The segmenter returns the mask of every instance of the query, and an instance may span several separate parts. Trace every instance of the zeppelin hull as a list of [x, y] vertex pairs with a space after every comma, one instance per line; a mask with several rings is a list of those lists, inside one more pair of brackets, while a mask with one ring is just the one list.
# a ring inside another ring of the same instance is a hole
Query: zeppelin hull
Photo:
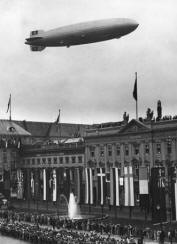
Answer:
[[31, 45], [36, 47], [40, 47], [65, 46], [70, 47], [68, 46], [86, 44], [104, 41], [116, 38], [119, 38], [130, 33], [136, 29], [138, 25], [135, 21], [128, 19], [112, 19], [110, 20], [105, 20], [95, 21], [83, 23], [62, 27], [48, 31], [32, 31], [29, 38], [27, 38], [25, 44]]

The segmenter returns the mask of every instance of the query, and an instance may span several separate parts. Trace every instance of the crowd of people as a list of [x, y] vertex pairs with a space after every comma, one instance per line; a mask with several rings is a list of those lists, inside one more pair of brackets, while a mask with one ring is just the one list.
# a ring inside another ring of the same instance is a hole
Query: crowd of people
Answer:
[[177, 236], [177, 232], [169, 232], [165, 233], [164, 231], [157, 228], [141, 228], [136, 226], [128, 225], [115, 224], [111, 223], [107, 217], [102, 218], [84, 219], [72, 220], [63, 216], [52, 215], [46, 214], [37, 214], [25, 212], [4, 211], [5, 210], [0, 212], [0, 233], [4, 235], [10, 236], [27, 241], [38, 244], [42, 243], [46, 244], [51, 243], [56, 244], [83, 243], [93, 244], [108, 243], [112, 244], [143, 243], [143, 239], [144, 237], [149, 239], [158, 240], [163, 243], [165, 236], [169, 238], [169, 241]]

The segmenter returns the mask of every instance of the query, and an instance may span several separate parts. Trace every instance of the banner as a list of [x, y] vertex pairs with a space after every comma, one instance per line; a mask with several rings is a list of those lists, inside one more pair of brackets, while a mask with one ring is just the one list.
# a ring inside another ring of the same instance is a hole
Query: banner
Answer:
[[125, 198], [124, 198], [125, 200], [124, 205], [127, 206], [134, 206], [134, 186], [133, 177], [132, 166], [126, 166], [128, 167], [124, 167], [124, 192]]
[[86, 181], [85, 188], [85, 203], [88, 204], [93, 204], [93, 172], [92, 168], [85, 168], [85, 177]]
[[158, 223], [166, 221], [166, 206], [165, 187], [165, 168], [163, 167], [155, 167], [151, 169], [151, 191], [152, 209], [152, 219], [154, 223]]
[[56, 171], [57, 170], [53, 169], [53, 183], [52, 181], [53, 185], [53, 199], [51, 200], [56, 201], [57, 199], [57, 182], [56, 175]]
[[97, 172], [98, 184], [98, 200], [99, 204], [103, 205], [105, 203], [106, 197], [106, 179], [105, 168], [97, 168]]
[[115, 206], [119, 206], [119, 181], [118, 168], [111, 168], [110, 171], [110, 205]]
[[21, 169], [17, 169], [17, 199], [23, 199], [23, 174]]

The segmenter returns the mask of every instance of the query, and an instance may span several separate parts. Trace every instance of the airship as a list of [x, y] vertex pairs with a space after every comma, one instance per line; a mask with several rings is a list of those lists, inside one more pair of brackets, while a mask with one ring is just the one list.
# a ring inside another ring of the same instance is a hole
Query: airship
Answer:
[[113, 19], [99, 20], [80, 23], [70, 25], [61, 27], [47, 31], [41, 30], [30, 31], [30, 37], [26, 39], [25, 44], [30, 45], [31, 51], [41, 51], [47, 47], [61, 47], [65, 46], [68, 47], [76, 45], [88, 44], [97, 42], [106, 41], [112, 39], [116, 39], [126, 35], [134, 31], [138, 27], [138, 23], [134, 20], [125, 18], [115, 18]]

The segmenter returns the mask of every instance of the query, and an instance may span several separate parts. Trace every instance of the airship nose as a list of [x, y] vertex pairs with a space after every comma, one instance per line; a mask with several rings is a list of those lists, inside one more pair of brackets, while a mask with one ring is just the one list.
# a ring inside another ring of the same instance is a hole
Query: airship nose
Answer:
[[121, 27], [121, 31], [122, 35], [126, 35], [132, 32], [137, 28], [139, 24], [134, 20], [130, 19], [124, 19], [122, 22]]

